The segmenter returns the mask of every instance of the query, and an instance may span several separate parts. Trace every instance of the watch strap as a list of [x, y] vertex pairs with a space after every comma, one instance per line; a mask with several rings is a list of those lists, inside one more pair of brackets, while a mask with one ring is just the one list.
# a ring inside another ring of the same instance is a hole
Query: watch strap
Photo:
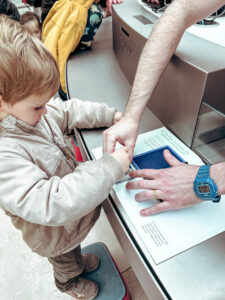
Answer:
[[209, 170], [211, 165], [210, 164], [208, 165], [204, 165], [200, 167], [197, 175], [199, 178], [204, 178], [209, 176]]

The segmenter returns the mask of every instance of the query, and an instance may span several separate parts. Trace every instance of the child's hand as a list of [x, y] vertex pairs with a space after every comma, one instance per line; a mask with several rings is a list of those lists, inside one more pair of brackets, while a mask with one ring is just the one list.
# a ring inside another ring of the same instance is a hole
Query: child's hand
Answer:
[[121, 112], [115, 112], [113, 123], [114, 124], [118, 122], [122, 119], [123, 115], [123, 113]]
[[129, 169], [130, 157], [128, 152], [128, 148], [127, 147], [123, 147], [119, 149], [112, 153], [112, 155], [122, 167], [124, 172], [125, 175], [127, 173]]

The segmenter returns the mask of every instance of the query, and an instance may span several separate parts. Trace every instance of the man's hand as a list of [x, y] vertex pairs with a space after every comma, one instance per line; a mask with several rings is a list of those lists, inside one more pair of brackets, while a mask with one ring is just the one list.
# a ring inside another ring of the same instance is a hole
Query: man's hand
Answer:
[[123, 0], [107, 0], [106, 3], [106, 7], [103, 8], [104, 13], [103, 16], [104, 18], [111, 15], [112, 13], [112, 4], [118, 4], [123, 2]]
[[123, 2], [123, 0], [107, 0], [106, 3], [106, 5], [107, 9], [111, 11], [112, 7], [112, 4], [118, 4]]
[[184, 164], [179, 161], [171, 154], [169, 150], [164, 150], [164, 156], [167, 161], [171, 166], [171, 168], [162, 169], [158, 170], [152, 169], [134, 170], [130, 172], [130, 176], [135, 177], [139, 177], [146, 178], [136, 181], [128, 182], [126, 186], [128, 190], [135, 189], [143, 189], [146, 191], [136, 194], [135, 198], [137, 202], [138, 201], [143, 201], [155, 198], [155, 196], [162, 201], [155, 205], [139, 211], [142, 216], [147, 216], [169, 210], [174, 210], [194, 205], [203, 201], [197, 197], [193, 189], [193, 183], [198, 172], [199, 166], [191, 165]]
[[117, 141], [118, 142], [122, 145], [126, 146], [129, 150], [130, 159], [132, 159], [134, 146], [135, 146], [136, 138], [137, 138], [138, 128], [139, 124], [133, 120], [123, 117], [121, 120], [114, 125], [103, 132], [103, 152], [111, 153], [114, 152]]

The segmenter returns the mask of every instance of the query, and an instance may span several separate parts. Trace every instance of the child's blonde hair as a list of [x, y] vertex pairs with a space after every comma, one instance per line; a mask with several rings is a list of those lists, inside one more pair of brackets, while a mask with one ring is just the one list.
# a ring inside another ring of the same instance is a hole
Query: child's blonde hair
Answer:
[[54, 58], [41, 41], [26, 30], [24, 30], [22, 25], [17, 22], [12, 20], [5, 16], [0, 15], [0, 94], [5, 102], [15, 103], [33, 94], [41, 95], [47, 93], [55, 94], [59, 87], [60, 81], [58, 66]]

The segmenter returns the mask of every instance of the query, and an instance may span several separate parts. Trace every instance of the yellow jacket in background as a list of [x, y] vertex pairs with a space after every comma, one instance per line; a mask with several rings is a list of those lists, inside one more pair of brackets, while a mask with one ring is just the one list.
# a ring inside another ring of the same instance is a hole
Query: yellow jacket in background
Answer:
[[58, 0], [51, 9], [46, 18], [43, 25], [42, 32], [42, 40], [46, 46], [50, 51], [53, 55], [56, 60], [59, 67], [60, 73], [60, 78], [61, 86], [64, 92], [66, 92], [65, 75], [65, 71], [66, 63], [70, 53], [74, 51], [79, 43], [82, 36], [84, 32], [87, 21], [88, 11], [94, 1], [95, 0]]

